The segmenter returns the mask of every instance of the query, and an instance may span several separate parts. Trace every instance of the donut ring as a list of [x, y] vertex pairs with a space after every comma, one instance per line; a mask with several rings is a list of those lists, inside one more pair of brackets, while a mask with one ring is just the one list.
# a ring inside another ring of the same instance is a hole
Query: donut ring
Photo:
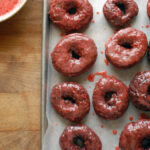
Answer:
[[103, 11], [104, 15], [108, 21], [109, 22], [114, 26], [117, 27], [121, 27], [125, 25], [131, 21], [133, 17], [137, 16], [138, 12], [138, 7], [135, 1], [133, 0], [107, 0], [103, 8]]
[[129, 89], [129, 93], [133, 103], [136, 107], [142, 110], [146, 111], [150, 111], [150, 71], [141, 71], [143, 72], [138, 72], [134, 77], [130, 83]]
[[141, 31], [135, 29], [131, 27], [123, 29], [122, 29], [119, 31], [108, 40], [105, 46], [106, 47], [105, 54], [108, 60], [115, 66], [119, 68], [128, 68], [134, 65], [140, 61], [144, 56], [147, 50], [147, 39], [145, 34]]
[[119, 80], [113, 76], [108, 76], [101, 78], [96, 84], [93, 94], [93, 104], [96, 114], [105, 119], [111, 120], [109, 119], [116, 119], [122, 116], [125, 111], [127, 108], [129, 103], [128, 92], [128, 88]]
[[85, 72], [92, 67], [92, 66], [95, 62], [97, 57], [97, 49], [95, 44], [93, 40], [86, 35], [79, 33], [74, 33], [66, 36], [57, 44], [53, 51], [51, 55], [54, 68], [59, 72], [66, 76], [72, 77], [73, 76], [77, 76]]
[[82, 120], [89, 111], [90, 109], [90, 105], [89, 96], [87, 92], [84, 88], [84, 87], [77, 83], [73, 82], [63, 82], [65, 83], [58, 84], [53, 87], [51, 93], [51, 103], [54, 108], [58, 114], [67, 119], [73, 122], [78, 122]]
[[128, 123], [123, 130], [120, 137], [120, 146], [121, 150], [149, 150], [150, 148], [150, 120], [140, 120], [137, 122]]
[[93, 130], [88, 127], [84, 125], [80, 125], [82, 124], [74, 126], [69, 126], [65, 129], [60, 138], [60, 145], [62, 149], [63, 150], [102, 150], [102, 146], [101, 142], [99, 138]]
[[147, 5], [147, 12], [149, 19], [150, 17], [150, 0], [148, 0]]
[[88, 0], [52, 0], [50, 4], [50, 12], [49, 10], [50, 17], [53, 23], [59, 27], [60, 29], [64, 30], [68, 33], [69, 32], [79, 31], [82, 29], [86, 28], [93, 17], [93, 9], [91, 5], [88, 1]]

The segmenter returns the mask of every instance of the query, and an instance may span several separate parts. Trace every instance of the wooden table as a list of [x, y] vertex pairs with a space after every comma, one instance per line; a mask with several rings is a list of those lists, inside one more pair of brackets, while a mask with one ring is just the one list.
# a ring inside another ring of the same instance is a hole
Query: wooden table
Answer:
[[0, 150], [40, 150], [40, 115], [41, 77], [41, 40], [42, 18], [42, 0], [29, 0], [25, 6], [19, 13], [9, 20], [3, 23], [0, 23]]

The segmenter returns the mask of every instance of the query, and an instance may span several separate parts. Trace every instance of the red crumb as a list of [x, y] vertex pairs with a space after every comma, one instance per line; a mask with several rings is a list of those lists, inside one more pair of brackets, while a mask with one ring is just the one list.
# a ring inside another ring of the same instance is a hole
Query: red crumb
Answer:
[[104, 61], [107, 67], [109, 64], [109, 63], [107, 59], [104, 59]]
[[147, 119], [147, 118], [146, 114], [142, 113], [141, 114], [139, 120], [142, 119]]
[[18, 0], [0, 0], [0, 16], [5, 14], [11, 11], [15, 6], [16, 4], [17, 6]]
[[95, 20], [92, 20], [92, 23], [95, 23]]
[[105, 71], [101, 71], [103, 72], [98, 72], [91, 74], [88, 76], [88, 80], [91, 82], [93, 82], [96, 75], [100, 75], [103, 76], [103, 77], [107, 75], [107, 72]]
[[56, 126], [58, 126], [58, 123], [56, 123]]
[[91, 82], [95, 81], [94, 80], [95, 75], [94, 74], [90, 74], [88, 77], [88, 80]]
[[149, 28], [149, 25], [147, 24], [146, 23], [145, 28]]
[[95, 114], [93, 111], [92, 113], [93, 117]]
[[65, 33], [60, 33], [60, 36], [65, 36]]
[[101, 49], [100, 53], [103, 54], [104, 53]]
[[99, 14], [98, 10], [97, 12], [96, 12], [98, 16]]
[[141, 27], [144, 28], [143, 24]]
[[119, 150], [120, 147], [119, 146], [115, 146], [115, 150]]
[[112, 132], [115, 136], [117, 134], [117, 130], [113, 130]]
[[104, 128], [104, 125], [100, 125], [101, 128]]
[[89, 85], [89, 88], [91, 88], [91, 85]]
[[131, 116], [133, 115], [129, 116], [129, 120], [132, 121], [133, 120], [133, 116]]

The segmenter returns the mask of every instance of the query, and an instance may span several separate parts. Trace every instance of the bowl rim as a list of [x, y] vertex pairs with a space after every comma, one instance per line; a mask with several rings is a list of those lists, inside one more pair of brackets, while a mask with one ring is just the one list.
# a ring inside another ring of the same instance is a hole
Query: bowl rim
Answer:
[[13, 10], [1, 16], [0, 17], [0, 23], [10, 18], [15, 15], [18, 11], [20, 11], [25, 4], [26, 4], [27, 0], [23, 0], [19, 3], [21, 4], [16, 4], [19, 6], [17, 6], [13, 9], [11, 9]]

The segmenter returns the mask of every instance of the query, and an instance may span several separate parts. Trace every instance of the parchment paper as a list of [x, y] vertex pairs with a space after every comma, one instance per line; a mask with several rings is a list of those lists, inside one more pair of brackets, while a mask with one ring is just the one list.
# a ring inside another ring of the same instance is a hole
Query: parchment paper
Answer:
[[[106, 70], [108, 75], [113, 75], [124, 82], [127, 86], [128, 85], [133, 76], [139, 71], [145, 70], [149, 70], [150, 64], [149, 64], [146, 55], [140, 63], [129, 69], [117, 69], [113, 66], [109, 64], [107, 67], [105, 63], [104, 64], [105, 54], [100, 54], [100, 50], [105, 51], [105, 46], [104, 48], [105, 43], [112, 34], [114, 34], [114, 28], [108, 24], [103, 14], [102, 8], [106, 0], [89, 0], [93, 7], [94, 15], [93, 20], [94, 18], [95, 23], [90, 23], [89, 27], [83, 32], [94, 40], [97, 46], [98, 56], [97, 60], [94, 66], [90, 70], [79, 77], [69, 78], [63, 76], [59, 73], [54, 70], [51, 63], [51, 59], [49, 59], [48, 78], [47, 98], [48, 100], [46, 107], [46, 113], [48, 121], [48, 126], [47, 131], [44, 138], [43, 150], [61, 150], [59, 143], [59, 138], [64, 129], [71, 123], [58, 115], [51, 106], [49, 98], [50, 92], [52, 87], [56, 84], [65, 81], [75, 81], [83, 85], [87, 90], [90, 96], [90, 100], [92, 101], [92, 95], [95, 83], [102, 76], [96, 76], [95, 81], [90, 83], [87, 79], [89, 74]], [[131, 102], [130, 103], [129, 108], [121, 118], [117, 120], [108, 121], [103, 119], [99, 117], [94, 113], [93, 107], [91, 102], [90, 113], [86, 116], [82, 122], [83, 124], [87, 125], [94, 130], [101, 139], [102, 145], [103, 150], [115, 150], [115, 146], [119, 145], [119, 140], [120, 134], [123, 128], [126, 123], [130, 122], [129, 117], [131, 115], [133, 115], [134, 119], [133, 121], [137, 121], [139, 117], [142, 112], [135, 108]], [[150, 28], [146, 28], [145, 25], [150, 23], [150, 21], [147, 15], [147, 11], [146, 7], [147, 3], [147, 0], [135, 0], [137, 3], [139, 8], [139, 12], [138, 16], [134, 19], [130, 25], [135, 28], [141, 30], [146, 33], [148, 40], [150, 39]], [[62, 37], [60, 35], [61, 31], [53, 25], [50, 25], [50, 33], [48, 33], [50, 37], [49, 44], [49, 55], [57, 43]], [[112, 132], [114, 129], [117, 130], [117, 135], [113, 135]], [[104, 128], [99, 127], [104, 124]], [[150, 113], [145, 113], [149, 115]], [[96, 13], [99, 12], [99, 14]]]

